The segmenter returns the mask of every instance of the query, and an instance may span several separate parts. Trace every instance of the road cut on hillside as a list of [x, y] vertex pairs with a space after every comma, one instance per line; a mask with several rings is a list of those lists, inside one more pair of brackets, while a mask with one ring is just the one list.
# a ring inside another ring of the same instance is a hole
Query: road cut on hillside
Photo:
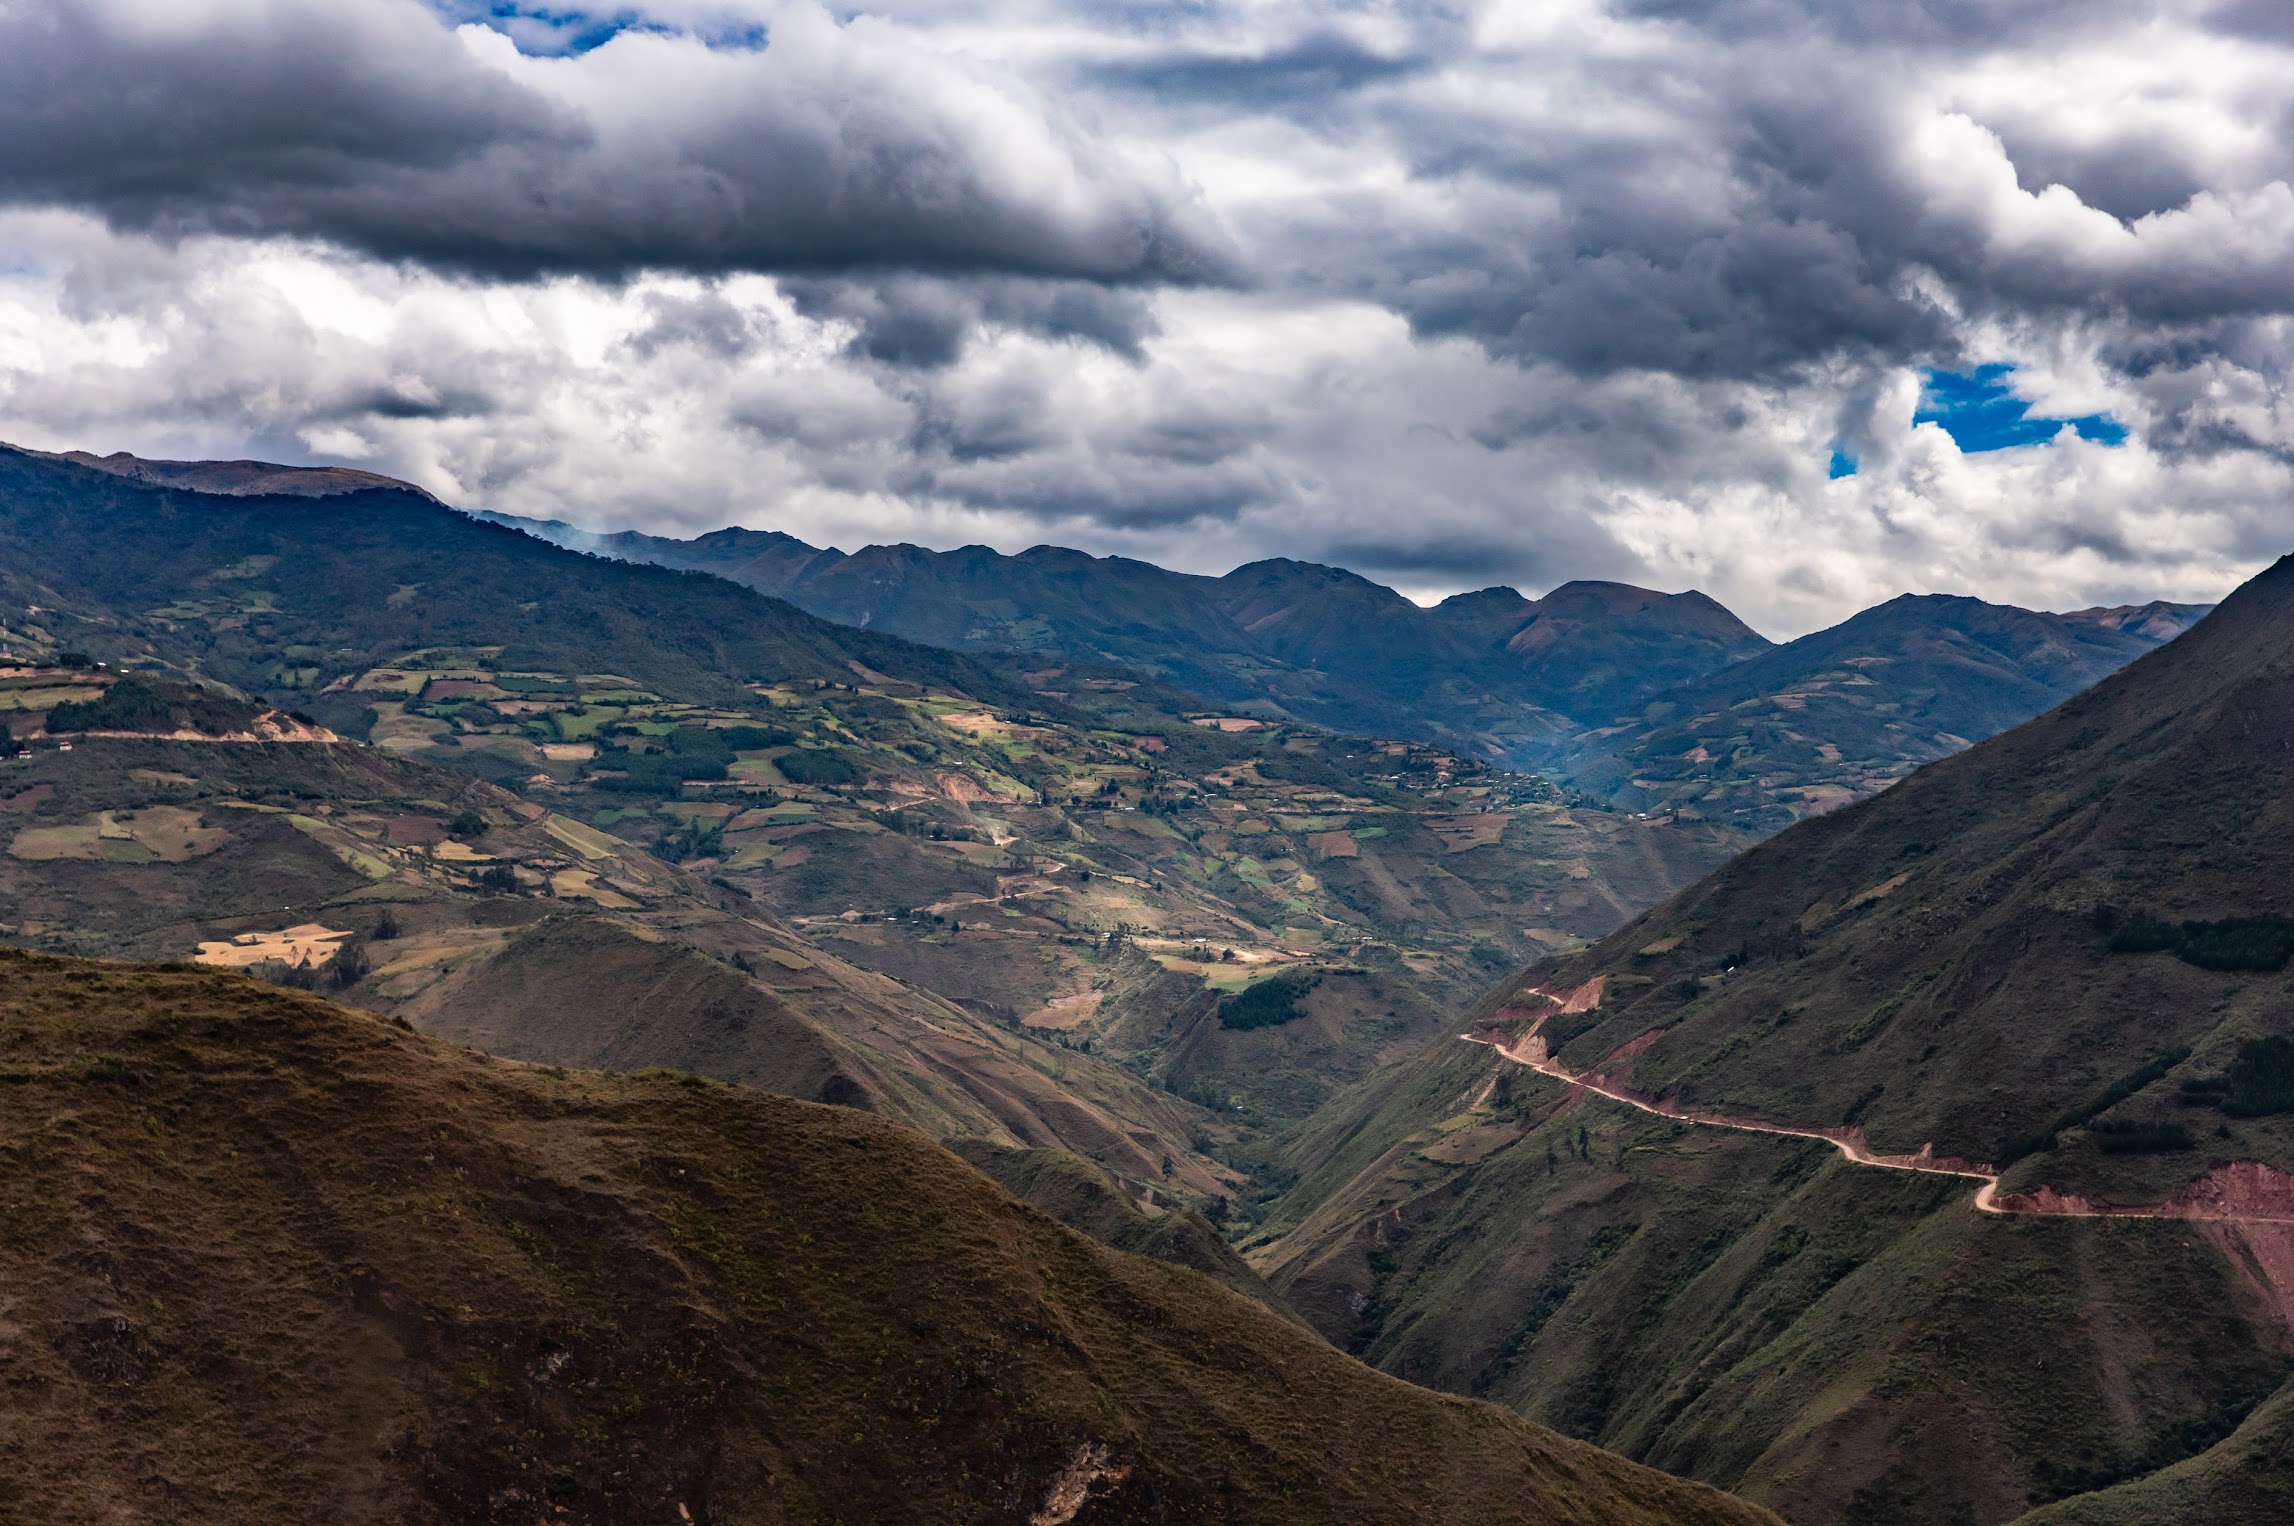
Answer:
[[2172, 1219], [2195, 1222], [2294, 1328], [2294, 1178], [2255, 1160], [2219, 1164], [2164, 1203], [2131, 1206], [2103, 1205], [2046, 1187], [2001, 1196], [1999, 1167], [1935, 1154], [1928, 1144], [1915, 1154], [1884, 1154], [1870, 1148], [1862, 1125], [1810, 1128], [1686, 1108], [1633, 1090], [1622, 1081], [1632, 1062], [1662, 1035], [1654, 1029], [1617, 1048], [1594, 1070], [1571, 1072], [1550, 1054], [1541, 1030], [1551, 1016], [1594, 1010], [1600, 1003], [1607, 977], [1598, 977], [1562, 991], [1524, 991], [1463, 1039], [1493, 1047], [1503, 1058], [1564, 1083], [1668, 1120], [1696, 1125], [1820, 1141], [1832, 1145], [1850, 1162], [1874, 1168], [1959, 1177], [1981, 1182], [1972, 1203], [1979, 1212], [2002, 1215]]

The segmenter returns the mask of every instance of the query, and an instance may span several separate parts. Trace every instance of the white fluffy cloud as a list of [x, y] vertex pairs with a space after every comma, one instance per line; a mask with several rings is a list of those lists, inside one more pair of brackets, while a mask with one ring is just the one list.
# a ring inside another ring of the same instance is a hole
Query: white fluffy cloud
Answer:
[[[400, 474], [468, 506], [686, 533], [738, 521], [826, 541], [1061, 542], [1209, 571], [1270, 554], [1338, 561], [1422, 594], [1595, 575], [1707, 590], [1775, 634], [1801, 631], [1908, 588], [2046, 606], [2215, 595], [2294, 541], [2294, 423], [2279, 400], [2294, 338], [2293, 56], [2266, 16], [2213, 5], [1649, 3], [1139, 5], [898, 0], [842, 20], [803, 0], [662, 0], [600, 19], [393, 0], [0, 0], [0, 376], [0, 435], [40, 447], [341, 461]], [[2005, 362], [2036, 417], [2110, 416], [2130, 431], [2118, 447], [2078, 438], [1972, 454], [1916, 415], [1922, 370]], [[136, 88], [68, 94], [57, 80], [100, 75]]]

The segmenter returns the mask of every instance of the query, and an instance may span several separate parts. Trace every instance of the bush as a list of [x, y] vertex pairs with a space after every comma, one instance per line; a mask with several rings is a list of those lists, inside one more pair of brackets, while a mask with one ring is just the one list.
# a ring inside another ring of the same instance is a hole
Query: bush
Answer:
[[792, 783], [820, 786], [847, 785], [859, 780], [860, 771], [841, 749], [797, 750], [775, 759], [775, 767]]
[[2095, 924], [2109, 935], [2109, 950], [2119, 953], [2170, 952], [2195, 966], [2218, 971], [2278, 971], [2294, 957], [2294, 919], [2274, 914], [2211, 921], [2187, 920], [2175, 925], [2147, 913], [2120, 914], [2114, 907], [2102, 906], [2095, 911]]
[[483, 816], [475, 810], [464, 810], [449, 819], [445, 827], [450, 836], [459, 839], [471, 839], [482, 837], [488, 829], [488, 824]]
[[2186, 1084], [2186, 1097], [2195, 1089], [2203, 1088], [2207, 1099], [2231, 1116], [2258, 1117], [2294, 1111], [2294, 1038], [2273, 1036], [2243, 1043], [2238, 1055], [2226, 1072], [2214, 1081]]
[[625, 771], [618, 775], [601, 776], [592, 781], [592, 788], [609, 792], [676, 795], [687, 781], [723, 779], [727, 777], [729, 754], [676, 756], [633, 754], [613, 762]]
[[2106, 1122], [2094, 1126], [2093, 1132], [2100, 1150], [2108, 1154], [2142, 1154], [2186, 1151], [2195, 1147], [2188, 1131], [2178, 1125], [2129, 1122]]
[[1244, 1031], [1286, 1024], [1304, 1015], [1297, 1002], [1320, 982], [1320, 973], [1286, 971], [1258, 981], [1244, 990], [1221, 999], [1218, 1016], [1221, 1028]]
[[334, 958], [326, 967], [328, 977], [337, 989], [346, 989], [356, 985], [372, 971], [372, 965], [362, 940], [354, 938], [344, 941]]
[[727, 749], [734, 751], [754, 750], [793, 745], [797, 740], [797, 733], [783, 728], [748, 725], [736, 725], [718, 729], [715, 733]]
[[122, 677], [97, 698], [86, 702], [65, 701], [52, 707], [45, 726], [50, 733], [97, 731], [160, 733], [189, 730], [211, 735], [246, 729], [258, 712], [255, 706], [200, 687], [137, 676]]
[[692, 818], [686, 820], [679, 828], [664, 836], [654, 845], [653, 852], [665, 861], [675, 863], [694, 858], [721, 856], [723, 844], [723, 823]]

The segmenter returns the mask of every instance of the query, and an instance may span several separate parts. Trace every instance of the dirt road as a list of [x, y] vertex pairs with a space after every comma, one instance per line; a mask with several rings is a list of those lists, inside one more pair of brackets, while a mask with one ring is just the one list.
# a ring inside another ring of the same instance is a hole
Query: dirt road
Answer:
[[[2002, 1196], [1998, 1167], [1936, 1155], [1928, 1145], [1912, 1155], [1879, 1153], [1870, 1148], [1861, 1125], [1809, 1129], [1713, 1111], [1692, 1110], [1637, 1092], [1623, 1083], [1619, 1073], [1660, 1036], [1655, 1030], [1621, 1046], [1596, 1070], [1573, 1073], [1550, 1056], [1540, 1032], [1547, 1017], [1595, 1009], [1600, 1004], [1604, 979], [1596, 980], [1557, 992], [1538, 990], [1521, 994], [1545, 1005], [1501, 1008], [1496, 1021], [1462, 1037], [1494, 1048], [1501, 1056], [1536, 1072], [1653, 1115], [1682, 1123], [1820, 1141], [1832, 1145], [1849, 1161], [1869, 1167], [1966, 1178], [1980, 1183], [1972, 1204], [1980, 1212], [2003, 1215], [2177, 1219], [2198, 1223], [2294, 1328], [2294, 1178], [2254, 1160], [2217, 1165], [2167, 1202], [2136, 1206], [2102, 1205], [2045, 1187]], [[1513, 1025], [1526, 1017], [1527, 1026], [1515, 1032]]]

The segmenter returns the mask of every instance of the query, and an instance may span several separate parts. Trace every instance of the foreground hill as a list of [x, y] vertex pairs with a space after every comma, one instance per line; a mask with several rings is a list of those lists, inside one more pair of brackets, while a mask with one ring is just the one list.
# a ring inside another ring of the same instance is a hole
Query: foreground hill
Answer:
[[1512, 1403], [1545, 1422], [1765, 1501], [1797, 1521], [2003, 1521], [2042, 1505], [2058, 1520], [2260, 1520], [2281, 1499], [2294, 1303], [2294, 1042], [2286, 968], [2294, 958], [2294, 560], [2261, 574], [2184, 636], [2038, 719], [1922, 770], [1869, 801], [1790, 828], [1588, 950], [1536, 965], [1493, 993], [1453, 1038], [1360, 1083], [1282, 1141], [1298, 1186], [1271, 1207], [1249, 1256], [1316, 1327], [1391, 1372]]
[[669, 1078], [618, 1078], [516, 1066], [419, 1038], [386, 1021], [222, 973], [93, 965], [0, 954], [0, 1004], [8, 1013], [0, 1137], [11, 1142], [0, 1272], [9, 1299], [0, 1336], [0, 1496], [15, 1519], [170, 1517], [249, 1522], [304, 1518], [319, 1499], [329, 1520], [766, 1520], [1755, 1522], [1756, 1509], [1541, 1431], [1494, 1408], [1435, 1396], [1363, 1369], [1286, 1322], [1194, 1273], [1114, 1253], [1041, 1217], [917, 1134], [866, 1115]]

